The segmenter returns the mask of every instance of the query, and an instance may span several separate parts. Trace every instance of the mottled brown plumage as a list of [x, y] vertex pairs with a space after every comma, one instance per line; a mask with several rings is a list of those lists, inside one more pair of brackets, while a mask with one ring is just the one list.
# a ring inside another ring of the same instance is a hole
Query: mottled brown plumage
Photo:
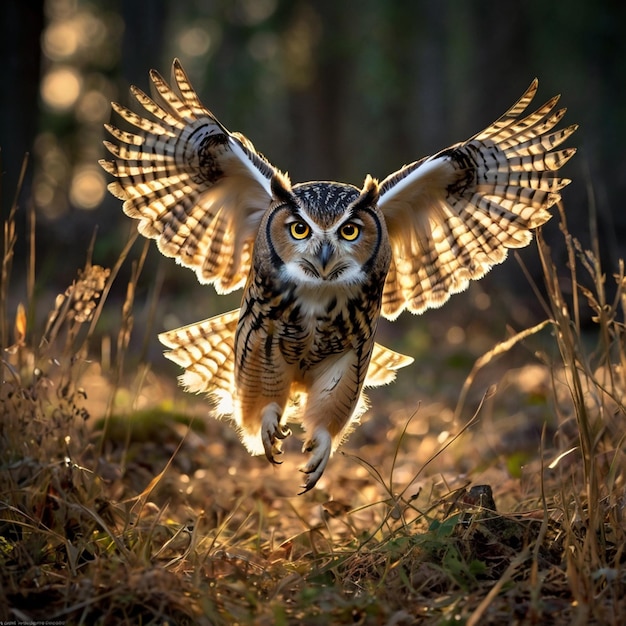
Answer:
[[571, 148], [555, 150], [577, 127], [554, 130], [566, 110], [555, 110], [556, 97], [526, 117], [521, 117], [537, 91], [537, 80], [502, 118], [469, 140], [405, 166], [379, 183], [368, 175], [362, 189], [335, 182], [313, 182], [292, 185], [287, 176], [268, 162], [241, 133], [229, 133], [199, 101], [180, 64], [175, 60], [171, 87], [155, 72], [151, 72], [153, 99], [134, 87], [132, 92], [153, 121], [114, 103], [114, 110], [138, 131], [131, 133], [106, 126], [118, 144], [105, 143], [116, 159], [101, 164], [118, 179], [109, 188], [122, 201], [125, 214], [139, 220], [139, 232], [155, 240], [162, 253], [195, 270], [200, 282], [214, 284], [220, 294], [245, 286], [241, 308], [187, 327], [165, 332], [159, 338], [170, 350], [165, 355], [186, 369], [180, 380], [188, 390], [210, 394], [217, 415], [231, 415], [248, 450], [276, 462], [282, 439], [289, 435], [288, 421], [298, 419], [308, 434], [303, 450], [309, 453], [304, 491], [314, 486], [321, 476], [332, 453], [365, 408], [362, 388], [392, 382], [396, 371], [413, 360], [374, 343], [379, 315], [394, 319], [405, 309], [415, 313], [440, 305], [506, 258], [508, 249], [528, 245], [532, 230], [546, 221], [562, 187], [570, 182], [554, 174], [576, 151]]

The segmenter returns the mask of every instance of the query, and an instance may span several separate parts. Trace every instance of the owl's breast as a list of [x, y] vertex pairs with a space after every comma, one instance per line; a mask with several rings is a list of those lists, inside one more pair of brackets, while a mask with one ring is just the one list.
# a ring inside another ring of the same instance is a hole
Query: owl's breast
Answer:
[[[305, 331], [298, 361], [300, 370], [304, 372], [329, 357], [351, 350], [358, 350], [372, 338], [375, 332], [380, 310], [380, 298], [368, 298], [361, 288], [334, 290], [319, 289], [314, 294], [309, 290], [300, 290], [294, 304], [297, 314], [290, 319], [298, 319], [297, 326]], [[289, 318], [285, 325], [289, 329]]]
[[307, 373], [328, 358], [354, 351], [368, 360], [380, 312], [382, 281], [374, 281], [374, 285], [366, 284], [347, 286], [296, 284], [273, 280], [259, 272], [251, 277], [243, 300], [236, 338], [236, 351], [237, 373], [252, 369], [250, 363], [257, 363], [259, 374], [278, 368], [295, 383], [308, 379]]

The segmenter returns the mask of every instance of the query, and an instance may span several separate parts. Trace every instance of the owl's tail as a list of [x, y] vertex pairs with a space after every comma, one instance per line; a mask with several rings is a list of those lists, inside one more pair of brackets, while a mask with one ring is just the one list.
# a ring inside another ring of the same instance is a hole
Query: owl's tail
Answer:
[[[229, 312], [186, 326], [161, 333], [158, 338], [169, 350], [164, 353], [165, 357], [186, 370], [178, 379], [185, 390], [194, 393], [206, 393], [215, 403], [217, 411], [220, 415], [232, 414], [232, 398], [235, 390], [234, 371], [235, 360], [234, 347], [234, 340], [239, 314], [239, 308]], [[397, 370], [411, 364], [414, 359], [375, 343], [364, 386], [375, 387], [389, 384], [395, 379]]]
[[232, 414], [232, 400], [234, 392], [234, 367], [235, 363], [234, 350], [234, 340], [239, 314], [238, 309], [199, 322], [159, 334], [159, 340], [170, 350], [165, 352], [164, 356], [184, 368], [185, 372], [179, 378], [180, 383], [188, 392], [206, 393], [215, 404], [216, 412], [220, 415]]
[[381, 345], [376, 343], [374, 346], [364, 385], [366, 387], [375, 387], [389, 384], [395, 380], [397, 370], [410, 365], [414, 360], [412, 357], [398, 353]]

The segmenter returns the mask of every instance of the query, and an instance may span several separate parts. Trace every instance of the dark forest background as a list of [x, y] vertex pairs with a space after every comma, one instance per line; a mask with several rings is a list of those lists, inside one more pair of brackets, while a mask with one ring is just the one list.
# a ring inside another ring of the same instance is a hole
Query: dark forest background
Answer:
[[[135, 0], [131, 2], [92, 0], [5, 0], [0, 7], [0, 53], [3, 87], [0, 97], [0, 126], [2, 210], [6, 215], [13, 199], [24, 153], [31, 153], [19, 205], [25, 209], [34, 206], [37, 217], [37, 273], [49, 285], [65, 286], [82, 264], [94, 228], [99, 228], [94, 260], [108, 266], [117, 256], [132, 226], [106, 188], [107, 178], [96, 162], [105, 155], [103, 124], [111, 119], [110, 100], [129, 104], [128, 89], [131, 82], [147, 90], [150, 67], [168, 76], [172, 57], [180, 57], [203, 101], [229, 129], [242, 131], [276, 166], [289, 171], [292, 180], [335, 179], [360, 185], [366, 173], [382, 178], [404, 164], [475, 134], [507, 109], [536, 75], [541, 80], [537, 106], [557, 92], [568, 109], [566, 122], [582, 125], [569, 143], [580, 150], [564, 173], [574, 181], [563, 194], [570, 230], [587, 245], [597, 224], [603, 261], [610, 274], [626, 246], [626, 213], [622, 208], [626, 179], [621, 149], [626, 142], [626, 84], [625, 3], [607, 0], [497, 2], [492, 0], [349, 1], [309, 0]], [[496, 293], [529, 291], [523, 274], [516, 263], [507, 263], [489, 276]], [[167, 263], [165, 288], [178, 293], [196, 285], [193, 274]], [[24, 268], [25, 244], [17, 249], [15, 269]], [[559, 249], [555, 219], [545, 231]], [[536, 253], [532, 250], [524, 256], [532, 270]], [[153, 249], [150, 263], [162, 263]], [[205, 289], [207, 301], [213, 299], [213, 291]]]

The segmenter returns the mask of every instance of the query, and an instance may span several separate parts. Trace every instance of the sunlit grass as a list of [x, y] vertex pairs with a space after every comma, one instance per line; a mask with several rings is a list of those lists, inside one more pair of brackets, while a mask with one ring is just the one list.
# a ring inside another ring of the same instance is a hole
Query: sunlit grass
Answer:
[[[569, 301], [563, 296], [548, 246], [538, 237], [546, 285], [546, 321], [512, 335], [478, 358], [447, 411], [456, 414], [448, 433], [424, 434], [416, 425], [440, 410], [424, 405], [394, 411], [409, 417], [389, 421], [388, 431], [371, 431], [380, 439], [358, 451], [348, 448], [334, 458], [320, 487], [304, 497], [295, 497], [296, 465], [288, 458], [278, 472], [247, 455], [230, 429], [220, 422], [205, 420], [202, 399], [172, 402], [173, 381], [164, 381], [130, 349], [132, 333], [153, 333], [152, 323], [136, 329], [133, 312], [147, 247], [133, 260], [123, 303], [107, 302], [107, 296], [129, 258], [136, 234], [126, 243], [115, 266], [106, 269], [92, 263], [92, 245], [85, 248], [85, 264], [45, 316], [38, 309], [32, 227], [25, 302], [15, 310], [8, 308], [17, 210], [14, 206], [4, 226], [1, 296], [2, 366], [0, 449], [0, 620], [49, 619], [75, 624], [298, 624], [585, 623], [624, 623], [624, 528], [624, 316], [626, 281], [622, 264], [606, 279], [595, 254], [584, 250], [569, 236], [562, 216], [574, 293]], [[498, 397], [493, 388], [478, 391], [476, 406], [470, 407], [480, 372], [505, 359], [516, 344], [528, 346], [538, 395], [509, 386], [506, 406], [528, 415], [536, 403], [548, 414], [540, 447], [518, 461], [516, 448], [496, 459], [485, 450], [479, 462], [507, 484], [479, 485], [479, 467], [463, 476], [454, 468], [467, 465], [466, 455]], [[107, 338], [98, 331], [103, 310], [119, 306], [119, 327]], [[593, 309], [593, 327], [582, 332], [582, 307]], [[159, 295], [153, 293], [149, 317], [154, 317]], [[434, 442], [425, 454], [419, 444], [427, 439]], [[153, 399], [139, 407], [139, 396]]]

